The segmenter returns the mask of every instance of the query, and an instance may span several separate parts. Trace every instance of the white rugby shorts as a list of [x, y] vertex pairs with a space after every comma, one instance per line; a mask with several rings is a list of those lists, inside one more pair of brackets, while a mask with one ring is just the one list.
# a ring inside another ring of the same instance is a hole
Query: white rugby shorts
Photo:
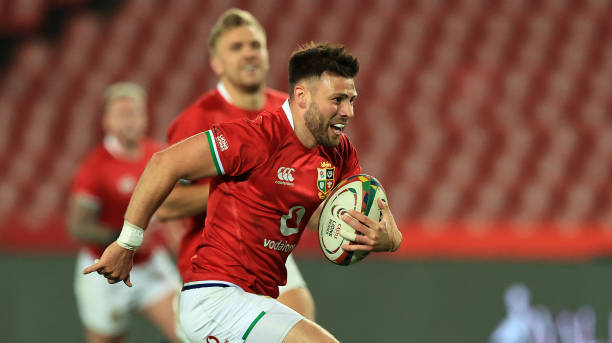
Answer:
[[180, 320], [182, 328], [190, 343], [239, 343], [281, 343], [291, 328], [301, 320], [303, 316], [272, 298], [246, 292], [237, 286], [228, 282], [211, 280], [186, 283], [180, 297]]
[[306, 283], [302, 276], [294, 259], [292, 254], [289, 254], [285, 264], [287, 272], [287, 283], [283, 286], [279, 286], [279, 293], [282, 293], [286, 291], [290, 290], [294, 288], [307, 288]]
[[170, 294], [175, 294], [180, 283], [180, 277], [173, 262], [165, 250], [156, 248], [152, 253], [150, 261], [135, 265], [130, 272], [130, 277], [133, 287], [127, 287], [123, 282], [109, 284], [103, 276], [94, 272], [86, 275], [82, 274], [82, 270], [94, 263], [94, 257], [86, 249], [79, 252], [76, 265], [74, 285], [78, 310], [81, 320], [85, 327], [97, 333], [105, 335], [116, 335], [124, 333], [128, 324], [130, 311], [143, 309]]

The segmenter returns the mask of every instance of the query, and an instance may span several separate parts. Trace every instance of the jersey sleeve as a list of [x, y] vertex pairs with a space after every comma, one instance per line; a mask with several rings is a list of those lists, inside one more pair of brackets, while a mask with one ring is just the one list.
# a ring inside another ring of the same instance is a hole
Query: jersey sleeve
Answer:
[[343, 180], [351, 176], [362, 173], [362, 171], [357, 152], [355, 148], [346, 136], [342, 136], [341, 146], [342, 150], [341, 150], [343, 162], [343, 166], [339, 180]]
[[270, 150], [275, 148], [277, 140], [269, 118], [264, 118], [260, 116], [253, 120], [243, 119], [220, 124], [215, 124], [211, 130], [206, 131], [206, 135], [209, 146], [218, 175], [223, 175], [236, 176], [245, 174], [265, 162], [269, 156]]
[[101, 203], [102, 195], [102, 187], [100, 184], [95, 161], [93, 157], [89, 156], [78, 169], [75, 175], [72, 186], [71, 193], [74, 196], [83, 196], [92, 206], [97, 207]]

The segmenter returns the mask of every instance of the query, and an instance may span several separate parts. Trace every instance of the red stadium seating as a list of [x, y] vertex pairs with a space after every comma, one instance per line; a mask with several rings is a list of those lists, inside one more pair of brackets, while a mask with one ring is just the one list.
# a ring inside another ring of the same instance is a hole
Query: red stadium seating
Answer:
[[[612, 222], [611, 170], [612, 164], [612, 117], [609, 113], [612, 96], [612, 5], [606, 0], [570, 1], [548, 0], [521, 1], [431, 0], [323, 1], [239, 0], [230, 3], [253, 12], [267, 29], [271, 63], [268, 84], [283, 90], [287, 85], [286, 60], [296, 45], [310, 40], [342, 42], [361, 59], [362, 67], [356, 84], [360, 94], [349, 134], [358, 147], [365, 171], [380, 177], [387, 190], [397, 220], [406, 223], [405, 232], [418, 228], [436, 234], [449, 230], [463, 230], [480, 235], [504, 228], [522, 233], [553, 227], [567, 233], [593, 227], [605, 230]], [[35, 40], [22, 45], [0, 80], [0, 220], [1, 232], [17, 227], [36, 232], [61, 221], [73, 171], [85, 152], [101, 138], [100, 119], [104, 87], [119, 79], [133, 80], [146, 86], [150, 93], [151, 134], [162, 141], [168, 123], [204, 90], [215, 85], [215, 77], [209, 68], [206, 49], [208, 31], [220, 13], [231, 5], [221, 1], [164, 1], [128, 0], [108, 19], [87, 12], [71, 18], [58, 44]], [[28, 7], [13, 6], [13, 30], [31, 29], [44, 13], [42, 1], [30, 1]]]

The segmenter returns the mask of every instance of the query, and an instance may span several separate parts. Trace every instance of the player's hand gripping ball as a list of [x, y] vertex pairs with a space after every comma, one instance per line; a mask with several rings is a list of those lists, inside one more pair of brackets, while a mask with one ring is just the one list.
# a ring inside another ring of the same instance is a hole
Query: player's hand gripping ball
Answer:
[[349, 265], [360, 261], [368, 255], [370, 251], [346, 251], [342, 249], [343, 245], [356, 244], [342, 236], [361, 235], [343, 220], [341, 216], [351, 209], [361, 213], [379, 223], [382, 215], [377, 199], [381, 198], [386, 202], [387, 198], [384, 190], [379, 181], [372, 176], [365, 174], [358, 174], [350, 177], [340, 182], [331, 192], [325, 201], [320, 216], [318, 229], [320, 246], [327, 259], [339, 265]]

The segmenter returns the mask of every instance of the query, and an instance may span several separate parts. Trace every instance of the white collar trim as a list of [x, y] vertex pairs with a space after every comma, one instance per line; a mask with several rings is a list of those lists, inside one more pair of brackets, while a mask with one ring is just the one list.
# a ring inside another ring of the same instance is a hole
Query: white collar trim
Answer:
[[290, 124], [291, 124], [293, 130], [295, 131], [295, 129], [293, 117], [289, 104], [289, 100], [288, 99], [283, 103], [282, 108], [284, 111]]
[[217, 89], [222, 96], [228, 103], [233, 104], [232, 99], [227, 89], [224, 84], [220, 81], [217, 84]]
[[119, 141], [115, 136], [108, 134], [104, 137], [103, 143], [105, 148], [110, 154], [116, 158], [121, 158], [123, 154], [123, 149]]

